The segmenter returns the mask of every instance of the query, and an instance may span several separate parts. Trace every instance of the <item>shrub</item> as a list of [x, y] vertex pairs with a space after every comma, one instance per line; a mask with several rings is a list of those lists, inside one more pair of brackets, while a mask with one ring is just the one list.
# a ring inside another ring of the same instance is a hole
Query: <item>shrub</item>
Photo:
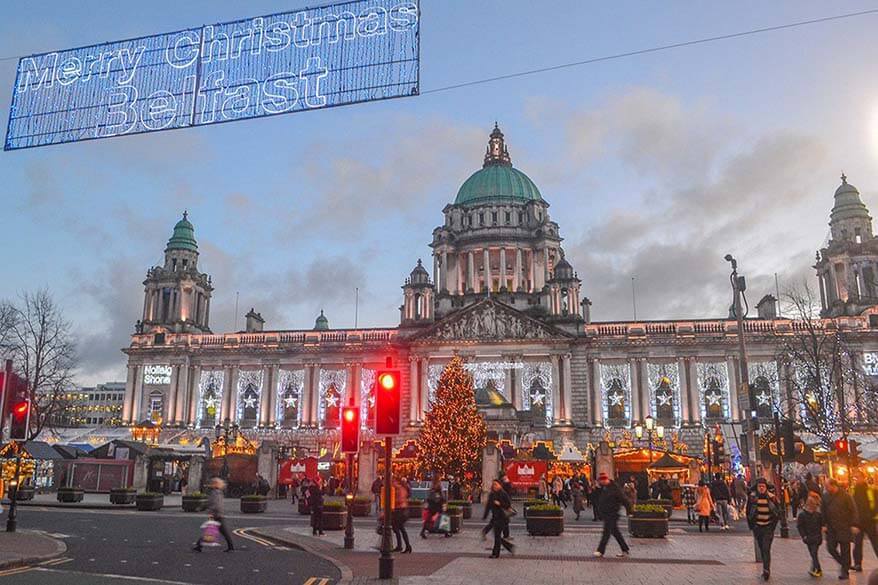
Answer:
[[547, 504], [547, 501], [542, 499], [535, 499], [531, 500], [526, 500], [523, 505], [530, 507], [543, 505]]
[[664, 506], [656, 504], [636, 504], [633, 508], [633, 513], [666, 513], [666, 509]]
[[[135, 493], [137, 489], [129, 487], [128, 487], [125, 487], [121, 488], [113, 488], [111, 489], [111, 493]], [[58, 488], [61, 489], [67, 489], [65, 488]]]
[[446, 506], [446, 511], [450, 513], [456, 513], [461, 511], [462, 510], [461, 506], [456, 505], [452, 504], [450, 504]]
[[454, 506], [458, 506], [463, 507], [471, 504], [469, 503], [471, 502], [464, 500], [451, 500], [449, 501], [448, 502], [449, 506], [453, 505]]
[[200, 491], [196, 491], [189, 494], [184, 496], [184, 497], [196, 499], [205, 498], [208, 496], [206, 494]]
[[324, 509], [331, 510], [343, 510], [346, 506], [344, 501], [333, 500], [329, 500], [324, 502]]
[[528, 509], [529, 513], [534, 512], [560, 512], [561, 508], [557, 505], [541, 502], [541, 503], [529, 506]]
[[267, 501], [267, 496], [257, 495], [245, 495], [241, 497], [241, 501], [258, 502]]
[[356, 503], [363, 503], [369, 504], [373, 503], [371, 497], [367, 496], [357, 496], [353, 498], [353, 502]]
[[143, 492], [139, 494], [138, 495], [146, 497], [154, 497], [152, 498], [159, 497], [163, 497], [163, 494], [155, 492]]

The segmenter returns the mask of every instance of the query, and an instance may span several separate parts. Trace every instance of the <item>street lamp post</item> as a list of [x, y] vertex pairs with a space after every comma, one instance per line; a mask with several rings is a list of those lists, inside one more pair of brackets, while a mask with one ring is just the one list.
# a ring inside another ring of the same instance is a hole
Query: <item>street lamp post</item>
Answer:
[[653, 461], [653, 444], [654, 438], [663, 439], [664, 435], [664, 427], [661, 425], [655, 425], [655, 419], [649, 414], [644, 420], [644, 424], [637, 424], [635, 427], [635, 434], [638, 440], [643, 440], [644, 428], [645, 427], [647, 436], [649, 453], [649, 460], [651, 465]]
[[229, 475], [228, 458], [227, 460], [229, 440], [236, 442], [239, 431], [239, 426], [235, 423], [231, 423], [229, 418], [226, 418], [222, 424], [217, 424], [215, 430], [216, 440], [223, 439], [223, 464], [220, 475], [223, 480], [227, 480]]

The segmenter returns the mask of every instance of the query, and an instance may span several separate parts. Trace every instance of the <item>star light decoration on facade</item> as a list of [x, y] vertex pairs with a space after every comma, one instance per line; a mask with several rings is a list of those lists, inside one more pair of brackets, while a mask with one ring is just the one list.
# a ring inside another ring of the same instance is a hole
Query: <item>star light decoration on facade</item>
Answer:
[[284, 403], [287, 408], [292, 408], [296, 406], [297, 399], [293, 396], [286, 396], [283, 400]]
[[615, 406], [619, 406], [623, 404], [624, 395], [620, 393], [616, 393], [609, 396], [610, 405]]
[[532, 400], [531, 400], [533, 405], [543, 405], [545, 400], [545, 395], [542, 393], [536, 393], [532, 396]]
[[250, 397], [245, 397], [243, 400], [244, 406], [248, 408], [255, 408], [256, 404], [256, 398], [249, 396]]
[[768, 406], [770, 402], [770, 395], [763, 391], [756, 396], [759, 406]]
[[656, 396], [659, 406], [670, 406], [672, 398], [671, 394], [663, 394], [665, 395], [660, 395]]
[[714, 406], [719, 405], [721, 400], [721, 394], [714, 392], [705, 395], [709, 405]]
[[326, 406], [329, 407], [336, 407], [338, 403], [338, 396], [332, 393], [328, 393], [325, 400], [326, 400]]
[[215, 408], [218, 404], [218, 399], [215, 397], [210, 396], [210, 397], [205, 398], [204, 402], [206, 407], [209, 408]]

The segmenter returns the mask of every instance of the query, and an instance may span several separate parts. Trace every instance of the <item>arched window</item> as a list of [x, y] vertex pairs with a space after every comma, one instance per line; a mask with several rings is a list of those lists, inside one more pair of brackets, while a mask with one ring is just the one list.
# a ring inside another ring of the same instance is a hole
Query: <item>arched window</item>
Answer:
[[342, 396], [335, 383], [331, 383], [325, 390], [324, 399], [325, 408], [324, 427], [330, 429], [334, 429], [339, 428], [340, 424], [341, 408], [341, 400]]
[[662, 425], [674, 424], [674, 406], [673, 402], [674, 394], [670, 379], [666, 376], [660, 376], [655, 393], [655, 408], [656, 418]]
[[757, 412], [757, 416], [761, 419], [769, 419], [773, 417], [774, 407], [774, 399], [770, 382], [766, 377], [762, 376], [756, 378], [753, 384], [753, 395], [755, 399], [755, 408]]
[[242, 427], [249, 428], [257, 426], [258, 422], [259, 394], [257, 387], [252, 384], [248, 384], [245, 388], [241, 396], [241, 417], [240, 424]]
[[712, 376], [707, 378], [705, 382], [704, 401], [705, 414], [706, 418], [716, 420], [723, 419], [723, 395], [722, 386], [719, 380]]
[[529, 390], [532, 420], [534, 424], [540, 425], [545, 424], [546, 418], [546, 412], [547, 390], [543, 385], [539, 377], [535, 377], [532, 382]]
[[157, 390], [155, 390], [149, 393], [149, 410], [147, 414], [149, 420], [155, 422], [159, 422], [162, 420], [163, 410], [164, 396], [162, 392]]
[[298, 389], [293, 382], [288, 382], [283, 388], [281, 395], [281, 426], [284, 428], [294, 428], [298, 426], [299, 420], [299, 394]]
[[627, 425], [625, 386], [620, 378], [612, 378], [607, 385], [607, 402], [609, 423], [614, 426]]
[[220, 403], [222, 379], [217, 380], [212, 376], [203, 387], [202, 392], [200, 424], [200, 428], [210, 428], [216, 425], [218, 418]]

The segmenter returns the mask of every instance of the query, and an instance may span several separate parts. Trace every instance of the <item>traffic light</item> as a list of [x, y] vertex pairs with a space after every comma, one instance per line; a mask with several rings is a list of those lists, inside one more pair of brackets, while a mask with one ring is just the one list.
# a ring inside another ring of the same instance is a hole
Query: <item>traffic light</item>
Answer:
[[849, 466], [853, 468], [860, 466], [860, 458], [859, 443], [853, 439], [848, 442], [849, 452]]
[[722, 464], [725, 459], [725, 454], [724, 443], [721, 438], [719, 438], [713, 442], [713, 449], [714, 465], [718, 467], [722, 465]]
[[344, 407], [342, 410], [342, 417], [341, 440], [342, 452], [347, 453], [357, 453], [359, 444], [359, 437], [360, 417], [358, 407]]
[[783, 454], [786, 459], [792, 461], [795, 457], [796, 448], [793, 424], [792, 420], [787, 419], [783, 423], [782, 427], [783, 449]]
[[29, 431], [29, 421], [31, 413], [31, 403], [29, 399], [27, 382], [17, 376], [12, 375], [7, 385], [9, 393], [7, 402], [10, 421], [10, 440], [25, 441], [29, 439], [28, 435]]
[[847, 439], [841, 438], [834, 442], [837, 457], [842, 458], [847, 456], [849, 452], [849, 447]]
[[401, 374], [399, 369], [386, 368], [376, 372], [375, 405], [375, 432], [379, 435], [396, 435], [400, 433], [401, 404]]

